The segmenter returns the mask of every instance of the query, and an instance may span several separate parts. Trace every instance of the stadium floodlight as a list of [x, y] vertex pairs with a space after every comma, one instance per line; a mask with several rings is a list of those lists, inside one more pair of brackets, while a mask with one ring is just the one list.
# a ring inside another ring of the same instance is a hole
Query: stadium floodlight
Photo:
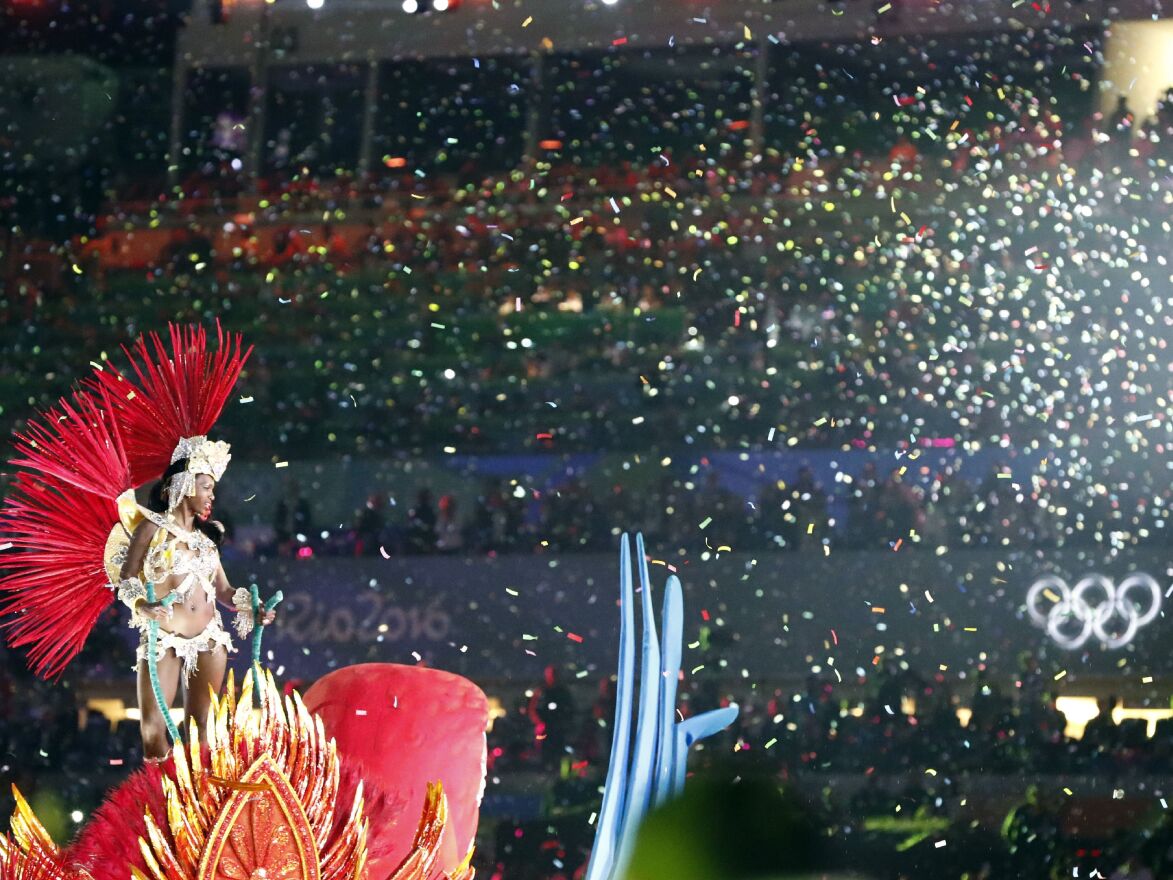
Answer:
[[419, 11], [419, 4], [418, 0], [403, 0], [402, 7], [403, 11], [408, 14], [413, 14]]
[[310, 9], [317, 10], [322, 8], [324, 4], [324, 0], [306, 0], [306, 4]]

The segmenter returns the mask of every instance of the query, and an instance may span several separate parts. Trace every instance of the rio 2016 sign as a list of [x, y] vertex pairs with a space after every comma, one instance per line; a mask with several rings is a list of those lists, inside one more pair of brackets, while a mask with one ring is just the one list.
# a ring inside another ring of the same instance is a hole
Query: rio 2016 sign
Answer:
[[1153, 621], [1160, 614], [1162, 598], [1160, 587], [1153, 577], [1144, 573], [1132, 573], [1117, 585], [1105, 575], [1093, 573], [1084, 576], [1073, 587], [1057, 575], [1047, 575], [1036, 580], [1027, 591], [1026, 609], [1034, 624], [1045, 630], [1060, 647], [1069, 650], [1079, 650], [1094, 637], [1105, 649], [1114, 650], [1129, 644], [1140, 629]]

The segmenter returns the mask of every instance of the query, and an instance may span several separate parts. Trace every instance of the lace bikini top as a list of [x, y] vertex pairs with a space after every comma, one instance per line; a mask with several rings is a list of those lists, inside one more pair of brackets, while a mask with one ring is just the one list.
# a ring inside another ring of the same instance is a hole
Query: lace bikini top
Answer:
[[218, 550], [210, 538], [198, 531], [187, 531], [172, 519], [140, 506], [139, 509], [143, 516], [158, 526], [163, 540], [152, 541], [143, 562], [143, 580], [158, 584], [173, 575], [183, 578], [174, 591], [179, 602], [185, 602], [197, 582], [203, 589], [208, 602], [214, 604], [216, 597], [214, 579], [220, 565]]

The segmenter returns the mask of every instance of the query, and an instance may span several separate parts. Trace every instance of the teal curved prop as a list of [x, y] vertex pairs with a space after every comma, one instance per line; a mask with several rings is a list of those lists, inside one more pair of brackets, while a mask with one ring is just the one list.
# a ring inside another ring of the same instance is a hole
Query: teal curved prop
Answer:
[[264, 626], [261, 612], [267, 613], [275, 608], [283, 600], [283, 593], [279, 590], [265, 603], [262, 610], [259, 594], [259, 587], [255, 584], [250, 584], [250, 590], [251, 612], [254, 625], [252, 637], [251, 658], [251, 673], [253, 677], [254, 694], [259, 698], [261, 691], [261, 684], [259, 678], [260, 657]]
[[634, 740], [631, 732], [636, 683], [634, 639], [634, 592], [629, 537], [625, 532], [620, 543], [620, 638], [616, 710], [611, 754], [594, 842], [584, 880], [618, 880], [626, 870], [638, 827], [648, 809], [681, 792], [685, 781], [688, 751], [693, 744], [729, 726], [739, 713], [735, 705], [675, 722], [676, 685], [681, 670], [683, 635], [683, 601], [680, 581], [673, 575], [667, 580], [662, 615], [664, 642], [658, 638], [652, 607], [651, 584], [642, 534], [636, 536], [641, 594], [642, 633], [640, 659], [638, 712]]
[[[152, 619], [148, 626], [148, 638], [147, 661], [149, 678], [153, 694], [164, 720], [170, 739], [173, 744], [179, 740], [180, 735], [170, 715], [170, 708], [166, 703], [158, 674], [157, 661], [157, 646], [159, 626], [158, 621]], [[155, 587], [152, 582], [148, 582], [145, 586], [148, 602], [153, 603], [157, 601]], [[169, 608], [177, 598], [177, 593], [171, 593], [162, 600], [163, 606]]]

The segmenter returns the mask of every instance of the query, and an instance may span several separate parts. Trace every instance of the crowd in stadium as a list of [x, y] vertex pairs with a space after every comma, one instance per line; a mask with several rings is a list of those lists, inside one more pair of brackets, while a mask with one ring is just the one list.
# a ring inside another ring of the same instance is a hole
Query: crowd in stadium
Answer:
[[[1105, 115], [1038, 82], [983, 81], [948, 100], [911, 91], [884, 97], [899, 110], [871, 117], [874, 95], [846, 103], [817, 93], [847, 91], [847, 71], [827, 69], [774, 100], [765, 154], [745, 162], [745, 129], [708, 117], [675, 132], [676, 144], [631, 159], [601, 153], [605, 139], [503, 169], [468, 163], [425, 174], [388, 145], [381, 172], [366, 179], [325, 173], [317, 156], [293, 149], [254, 186], [231, 151], [208, 146], [165, 202], [154, 182], [122, 178], [95, 231], [50, 249], [58, 274], [34, 271], [42, 245], [31, 239], [0, 299], [0, 413], [6, 431], [33, 405], [49, 406], [84, 371], [134, 334], [174, 320], [219, 320], [257, 346], [241, 386], [254, 409], [278, 416], [259, 426], [247, 405], [230, 408], [223, 425], [241, 461], [613, 452], [654, 462], [689, 453], [781, 451], [789, 456], [784, 479], [763, 479], [750, 495], [730, 492], [716, 474], [691, 478], [666, 469], [649, 491], [599, 490], [571, 478], [541, 499], [486, 478], [470, 503], [423, 489], [391, 510], [395, 485], [372, 486], [348, 524], [328, 525], [304, 493], [273, 501], [271, 538], [247, 551], [290, 556], [612, 551], [614, 522], [638, 523], [655, 547], [685, 547], [702, 519], [741, 550], [948, 546], [1033, 548], [1167, 544], [1170, 518], [1169, 227], [1173, 101], [1141, 121], [1124, 105]], [[733, 754], [740, 768], [788, 780], [863, 773], [869, 781], [849, 799], [827, 802], [819, 822], [864, 834], [868, 818], [902, 813], [957, 830], [949, 851], [972, 877], [989, 876], [1168, 876], [1173, 848], [1166, 819], [1095, 852], [1063, 831], [1057, 804], [1024, 798], [997, 846], [965, 844], [966, 823], [947, 808], [977, 774], [1048, 773], [1137, 778], [1168, 766], [1173, 732], [1110, 723], [1110, 701], [1080, 739], [1069, 738], [1051, 693], [1026, 670], [1013, 699], [983, 679], [962, 700], [939, 678], [880, 673], [855, 707], [814, 678], [799, 692], [748, 693], [716, 681], [697, 703], [740, 702], [739, 726], [705, 754]], [[50, 776], [65, 810], [90, 810], [114, 776], [139, 763], [137, 729], [92, 713], [80, 728], [72, 689], [32, 681], [9, 654], [0, 673], [0, 776], [32, 797]], [[507, 696], [489, 742], [492, 771], [532, 771], [570, 813], [591, 803], [607, 753], [609, 701], [548, 682]], [[922, 484], [903, 478], [903, 458], [938, 442], [962, 454], [989, 448], [1033, 463], [1030, 480], [1012, 480], [1002, 463], [975, 481], [947, 465]], [[112, 636], [75, 661], [92, 674], [128, 672], [120, 641]], [[849, 479], [825, 486], [802, 460], [804, 451], [841, 450]], [[499, 865], [522, 835], [518, 825], [487, 851]], [[520, 854], [509, 879], [554, 876]], [[633, 139], [656, 101], [643, 101], [624, 131]], [[482, 139], [510, 121], [487, 112]], [[539, 696], [562, 687], [553, 715]]]
[[[1103, 876], [1131, 857], [1134, 872], [1145, 866], [1157, 877], [1170, 863], [1170, 827], [1160, 817], [1135, 834], [1097, 835], [1071, 829], [1055, 792], [1039, 794], [1019, 780], [1009, 787], [1017, 798], [1003, 823], [1001, 839], [970, 828], [962, 804], [979, 779], [993, 776], [1024, 780], [1109, 777], [1124, 790], [1161, 772], [1173, 751], [1171, 721], [1159, 722], [1156, 737], [1146, 738], [1143, 721], [1112, 722], [1113, 698], [1107, 698], [1077, 740], [1065, 735], [1066, 721], [1028, 657], [1012, 697], [980, 673], [964, 701], [969, 712], [964, 727], [958, 722], [958, 698], [940, 676], [925, 679], [908, 670], [881, 670], [856, 704], [841, 699], [816, 675], [794, 692], [782, 688], [763, 694], [711, 679], [696, 678], [683, 695], [685, 707], [738, 701], [742, 709], [737, 725], [699, 753], [695, 770], [714, 765], [741, 775], [781, 780], [806, 792], [817, 821], [842, 832], [912, 838], [929, 828], [953, 841], [956, 869], [1008, 871], [1018, 876], [1069, 876], [1074, 866], [1099, 865]], [[495, 820], [489, 812], [481, 823], [497, 830], [479, 856], [487, 872], [497, 865], [546, 877], [551, 866], [522, 839], [522, 828], [549, 847], [559, 838], [568, 878], [587, 853], [573, 850], [607, 764], [615, 684], [604, 678], [595, 693], [561, 682], [551, 666], [543, 683], [503, 685], [501, 713], [489, 735], [489, 805], [494, 794], [511, 791], [509, 780], [528, 779], [520, 791], [542, 791], [542, 820]], [[90, 710], [81, 726], [74, 689], [33, 680], [8, 653], [0, 674], [0, 775], [8, 791], [10, 782], [66, 829], [98, 804], [106, 789], [141, 762], [137, 723], [127, 719], [112, 727], [103, 714]], [[125, 649], [113, 642], [86, 648], [90, 674], [126, 662]], [[819, 797], [813, 793], [834, 779], [864, 781]], [[900, 870], [881, 861], [875, 870]], [[42, 800], [51, 791], [57, 802]]]
[[[1150, 293], [1169, 279], [1157, 246], [1171, 211], [1157, 183], [1167, 168], [1156, 126], [1133, 138], [1123, 116], [1082, 131], [1028, 94], [1021, 98], [1022, 118], [921, 153], [905, 139], [886, 156], [841, 158], [832, 150], [746, 172], [699, 160], [682, 169], [667, 160], [605, 177], [551, 166], [460, 186], [398, 178], [367, 191], [351, 183], [292, 185], [246, 222], [196, 213], [144, 269], [107, 271], [101, 243], [146, 219], [113, 211], [105, 237], [75, 247], [60, 285], [51, 292], [18, 278], [5, 299], [6, 320], [3, 389], [6, 415], [65, 390], [74, 373], [132, 331], [180, 317], [218, 318], [230, 326], [248, 326], [257, 351], [247, 377], [250, 396], [282, 418], [262, 431], [235, 431], [241, 454], [252, 457], [468, 453], [778, 449], [888, 450], [943, 439], [962, 449], [1000, 447], [1054, 462], [1025, 493], [1033, 502], [1000, 526], [1014, 540], [1053, 542], [1111, 532], [1128, 544], [1156, 539], [1166, 526], [1170, 489], [1160, 477], [1168, 383], [1157, 358], [1167, 349], [1169, 317]], [[841, 541], [866, 545], [899, 537], [877, 523], [915, 523], [945, 506], [947, 527], [971, 543], [983, 540], [977, 516], [955, 517], [961, 493], [942, 472], [930, 490], [899, 486], [885, 470], [861, 477], [850, 492], [861, 513]], [[567, 547], [591, 544], [593, 509], [602, 517], [624, 508], [624, 499], [581, 499], [570, 485], [567, 504], [551, 499], [539, 530]], [[489, 495], [481, 509], [459, 512], [460, 547], [485, 546], [476, 526], [499, 506]], [[748, 513], [766, 544], [787, 528], [753, 513]], [[421, 534], [396, 544], [423, 551], [455, 546]], [[281, 220], [283, 211], [299, 217], [336, 212], [346, 223]], [[716, 499], [735, 520], [745, 514], [733, 500]], [[817, 493], [802, 502], [823, 520]], [[270, 251], [249, 250], [250, 237], [270, 242]], [[183, 292], [187, 306], [176, 315], [172, 291]], [[762, 490], [786, 498], [796, 483]]]

